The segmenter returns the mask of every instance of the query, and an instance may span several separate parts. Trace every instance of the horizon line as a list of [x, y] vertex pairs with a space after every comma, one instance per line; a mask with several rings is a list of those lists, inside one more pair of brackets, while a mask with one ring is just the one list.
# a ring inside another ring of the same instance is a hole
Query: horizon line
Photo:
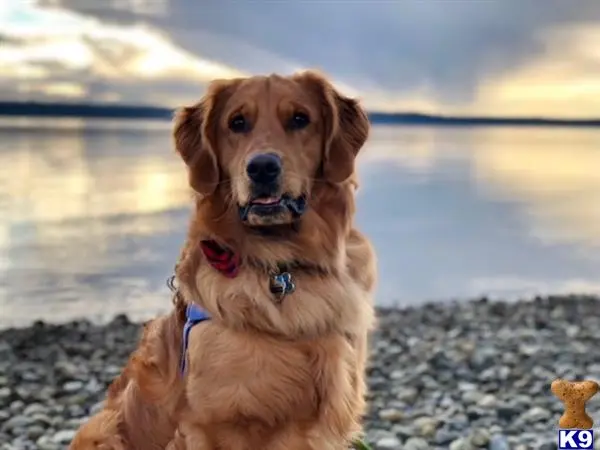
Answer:
[[[103, 103], [23, 101], [0, 101], [0, 116], [43, 117], [110, 118], [133, 119], [148, 119], [171, 120], [177, 108], [163, 107], [148, 105], [116, 104]], [[600, 118], [565, 118], [526, 116], [493, 116], [471, 115], [450, 115], [409, 111], [400, 112], [374, 111], [367, 111], [370, 120], [374, 123], [385, 124], [429, 124], [452, 125], [522, 125], [545, 126], [577, 126], [600, 127]]]

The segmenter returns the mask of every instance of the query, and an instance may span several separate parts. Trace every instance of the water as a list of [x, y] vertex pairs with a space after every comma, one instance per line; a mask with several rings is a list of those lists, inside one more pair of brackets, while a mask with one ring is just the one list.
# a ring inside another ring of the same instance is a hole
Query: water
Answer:
[[[529, 129], [487, 128], [375, 127], [370, 142], [359, 159], [360, 184], [357, 223], [372, 238], [379, 255], [380, 280], [377, 298], [378, 304], [408, 304], [487, 295], [512, 298], [537, 293], [600, 292], [600, 130], [533, 128]], [[183, 165], [171, 150], [169, 123], [60, 120], [33, 121], [24, 119], [0, 122], [0, 326], [25, 324], [34, 319], [61, 321], [83, 316], [102, 321], [122, 311], [140, 319], [169, 309], [170, 296], [165, 284], [183, 241], [190, 203]]]

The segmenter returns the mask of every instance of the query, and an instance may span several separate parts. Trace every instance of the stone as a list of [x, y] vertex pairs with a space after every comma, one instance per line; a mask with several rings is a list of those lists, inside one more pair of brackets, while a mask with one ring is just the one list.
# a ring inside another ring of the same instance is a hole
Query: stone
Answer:
[[[421, 438], [417, 437], [410, 437], [404, 444], [401, 448], [402, 450], [429, 450], [430, 447], [427, 441]], [[396, 447], [399, 449], [401, 447]]]
[[63, 388], [64, 392], [69, 393], [75, 393], [81, 391], [84, 387], [84, 383], [81, 381], [69, 381], [63, 384]]
[[432, 437], [435, 433], [438, 425], [438, 421], [434, 418], [430, 417], [419, 417], [413, 421], [413, 426], [417, 431], [420, 436], [427, 437]]
[[500, 434], [496, 434], [491, 437], [491, 438], [489, 442], [488, 450], [510, 450], [510, 446], [506, 437]]
[[32, 419], [26, 416], [20, 415], [13, 416], [4, 423], [1, 428], [2, 431], [11, 431], [17, 429], [22, 429], [26, 428], [33, 423]]
[[486, 429], [480, 428], [476, 428], [478, 429], [473, 430], [470, 436], [470, 441], [473, 446], [478, 447], [486, 447], [490, 440], [490, 433]]
[[10, 403], [12, 395], [12, 390], [8, 387], [1, 387], [0, 390], [0, 407], [8, 405]]
[[26, 406], [23, 411], [23, 414], [29, 416], [40, 413], [46, 413], [47, 411], [47, 407], [39, 403], [33, 403]]
[[520, 420], [526, 423], [530, 423], [544, 421], [549, 420], [553, 415], [546, 409], [538, 406], [534, 406], [525, 412], [520, 416]]
[[460, 438], [455, 440], [450, 444], [449, 449], [450, 450], [475, 450], [475, 449], [467, 438]]
[[474, 404], [478, 403], [483, 397], [485, 395], [476, 390], [474, 390], [464, 391], [461, 397], [463, 403], [468, 404]]
[[498, 403], [497, 397], [491, 394], [485, 394], [487, 395], [483, 395], [477, 402], [477, 406], [488, 409], [489, 408], [494, 408]]
[[404, 414], [400, 410], [393, 408], [390, 408], [386, 409], [382, 409], [379, 413], [379, 418], [385, 421], [392, 422], [392, 423], [401, 421], [404, 417]]
[[394, 436], [384, 437], [379, 439], [376, 443], [376, 448], [383, 450], [400, 450], [402, 444], [399, 439]]
[[62, 430], [57, 432], [53, 435], [52, 440], [53, 443], [62, 444], [69, 444], [75, 436], [76, 432], [75, 430]]

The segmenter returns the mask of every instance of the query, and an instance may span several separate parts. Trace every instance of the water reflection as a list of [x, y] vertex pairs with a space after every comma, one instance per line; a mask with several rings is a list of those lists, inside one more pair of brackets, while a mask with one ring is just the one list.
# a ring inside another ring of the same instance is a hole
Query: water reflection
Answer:
[[71, 127], [65, 120], [63, 130], [3, 130], [4, 140], [0, 154], [0, 165], [7, 168], [3, 189], [6, 193], [8, 216], [15, 222], [31, 221], [40, 222], [63, 221], [89, 217], [96, 218], [126, 214], [146, 214], [184, 206], [189, 198], [182, 175], [180, 162], [171, 154], [168, 128], [161, 124], [157, 128], [105, 132], [100, 128], [90, 128], [73, 121]]
[[382, 255], [380, 293], [382, 298], [396, 298], [401, 303], [423, 298], [442, 299], [449, 295], [462, 296], [489, 295], [517, 296], [557, 292], [600, 292], [600, 176], [595, 168], [600, 167], [600, 129], [514, 129], [500, 128], [478, 129], [376, 127], [369, 149], [362, 156], [362, 172], [366, 190], [358, 217], [374, 239]]
[[[358, 223], [372, 238], [379, 252], [380, 268], [379, 303], [402, 303], [486, 294], [515, 296], [538, 292], [577, 291], [600, 292], [600, 178], [594, 169], [600, 167], [599, 130], [505, 129], [460, 129], [375, 127], [370, 143], [361, 157]], [[85, 315], [101, 320], [124, 310], [137, 317], [147, 317], [169, 308], [169, 296], [163, 280], [170, 274], [184, 236], [190, 201], [183, 166], [171, 149], [168, 123], [152, 122], [132, 123], [70, 120], [58, 121], [0, 121], [0, 324], [25, 323], [38, 316], [55, 321]]]
[[189, 197], [182, 165], [172, 152], [168, 124], [142, 123], [136, 127], [106, 130], [107, 124], [102, 122], [60, 121], [55, 129], [24, 122], [15, 128], [1, 123], [0, 156], [0, 252], [3, 256], [0, 277], [0, 309], [6, 318], [22, 322], [32, 315], [59, 318], [64, 315], [89, 313], [97, 317], [110, 315], [125, 307], [150, 315], [155, 313], [157, 305], [164, 304], [163, 279], [169, 274], [182, 237]]
[[479, 194], [491, 200], [515, 203], [527, 217], [532, 236], [550, 243], [567, 242], [578, 243], [584, 246], [600, 246], [600, 147], [600, 130], [564, 128], [549, 129], [529, 128], [508, 129], [504, 128], [458, 129], [430, 128], [411, 128], [377, 127], [371, 147], [362, 160], [372, 162], [383, 160], [394, 163], [422, 177], [435, 176], [458, 169], [457, 165], [466, 166]]
[[528, 205], [523, 210], [528, 216], [534, 236], [549, 243], [571, 242], [587, 246], [600, 247], [600, 146], [600, 131], [587, 132], [568, 130], [555, 130], [540, 136], [522, 131], [512, 134], [510, 141], [498, 130], [489, 132], [480, 139], [483, 144], [474, 161], [474, 172], [479, 184], [489, 197], [504, 200], [517, 198]]

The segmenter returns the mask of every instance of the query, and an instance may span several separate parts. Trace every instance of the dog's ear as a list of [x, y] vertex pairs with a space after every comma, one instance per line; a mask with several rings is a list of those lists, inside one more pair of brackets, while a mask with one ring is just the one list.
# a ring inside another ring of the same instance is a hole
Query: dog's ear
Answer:
[[323, 176], [327, 180], [338, 183], [346, 180], [353, 174], [355, 158], [367, 139], [370, 126], [367, 115], [356, 99], [347, 97], [339, 93], [322, 75], [310, 71], [299, 75], [297, 79], [309, 84], [317, 93], [321, 99], [324, 124]]
[[217, 135], [221, 110], [226, 100], [231, 94], [237, 84], [238, 80], [218, 80], [211, 83], [205, 95], [197, 104], [179, 109], [175, 115], [173, 132], [175, 148], [188, 167], [189, 179], [190, 186], [197, 192], [203, 195], [209, 195], [214, 192], [219, 182], [219, 170], [217, 150]]

